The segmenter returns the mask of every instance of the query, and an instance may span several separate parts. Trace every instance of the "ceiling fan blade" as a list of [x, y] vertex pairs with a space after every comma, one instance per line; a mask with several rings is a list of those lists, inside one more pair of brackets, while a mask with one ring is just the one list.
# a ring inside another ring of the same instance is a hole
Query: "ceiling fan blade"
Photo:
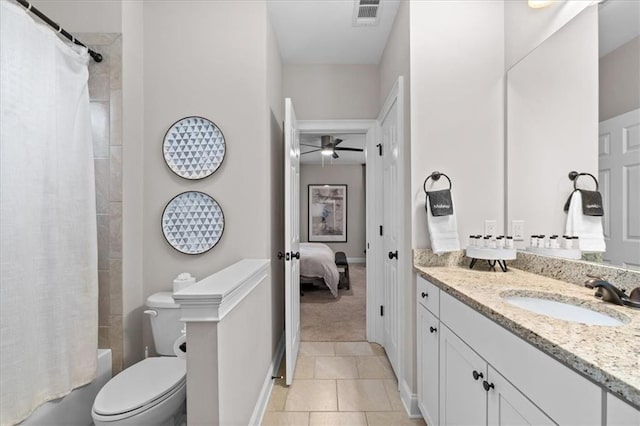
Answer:
[[306, 154], [315, 152], [323, 150], [320, 148], [316, 149], [303, 152], [300, 153], [302, 154]]
[[339, 155], [334, 151], [332, 155], [332, 158], [337, 159], [339, 158]]
[[317, 148], [322, 148], [317, 145], [312, 145], [308, 144], [300, 143], [301, 146], [305, 146]]
[[350, 151], [363, 152], [364, 150], [360, 148], [339, 147], [338, 147], [333, 148], [336, 150], [345, 151]]
[[335, 147], [340, 144], [344, 140], [337, 138], [333, 140], [335, 141], [334, 142], [333, 146]]

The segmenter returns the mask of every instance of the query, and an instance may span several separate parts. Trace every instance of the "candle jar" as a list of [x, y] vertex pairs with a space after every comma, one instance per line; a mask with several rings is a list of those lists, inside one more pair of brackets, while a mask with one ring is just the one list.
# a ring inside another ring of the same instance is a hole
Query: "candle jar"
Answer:
[[513, 237], [511, 236], [507, 236], [505, 242], [505, 247], [508, 249], [512, 249], [514, 248], [514, 244]]

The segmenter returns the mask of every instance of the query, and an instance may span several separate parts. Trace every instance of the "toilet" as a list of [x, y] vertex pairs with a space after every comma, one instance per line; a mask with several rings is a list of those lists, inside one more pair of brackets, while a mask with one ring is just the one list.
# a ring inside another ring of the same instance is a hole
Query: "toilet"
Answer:
[[176, 356], [178, 349], [174, 350], [177, 339], [182, 336], [183, 324], [180, 320], [180, 306], [174, 303], [171, 292], [159, 292], [148, 297], [145, 314], [149, 314], [156, 351], [160, 356], [147, 358], [129, 367], [111, 379], [99, 392], [92, 407], [92, 415], [95, 426], [146, 425], [177, 426], [186, 422], [184, 412], [186, 397], [186, 359]]

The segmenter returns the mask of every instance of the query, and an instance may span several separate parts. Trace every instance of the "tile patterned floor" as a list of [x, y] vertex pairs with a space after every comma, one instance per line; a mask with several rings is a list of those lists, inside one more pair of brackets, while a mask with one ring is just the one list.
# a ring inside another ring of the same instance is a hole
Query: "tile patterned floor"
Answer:
[[[378, 345], [365, 342], [301, 342], [293, 384], [288, 388], [281, 379], [276, 380], [263, 421], [263, 426], [285, 425], [290, 426], [362, 426], [409, 426], [426, 425], [421, 419], [409, 419], [399, 398], [396, 379], [383, 349]], [[284, 374], [284, 359], [280, 369], [280, 374]]]

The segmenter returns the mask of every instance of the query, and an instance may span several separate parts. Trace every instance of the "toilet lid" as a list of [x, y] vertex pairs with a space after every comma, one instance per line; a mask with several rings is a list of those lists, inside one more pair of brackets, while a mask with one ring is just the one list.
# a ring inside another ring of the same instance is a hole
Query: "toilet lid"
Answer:
[[173, 357], [151, 357], [139, 362], [124, 370], [109, 381], [100, 391], [95, 400], [93, 409], [97, 414], [106, 415], [116, 415], [131, 411], [149, 404], [183, 383], [186, 375], [186, 363], [184, 359]]

